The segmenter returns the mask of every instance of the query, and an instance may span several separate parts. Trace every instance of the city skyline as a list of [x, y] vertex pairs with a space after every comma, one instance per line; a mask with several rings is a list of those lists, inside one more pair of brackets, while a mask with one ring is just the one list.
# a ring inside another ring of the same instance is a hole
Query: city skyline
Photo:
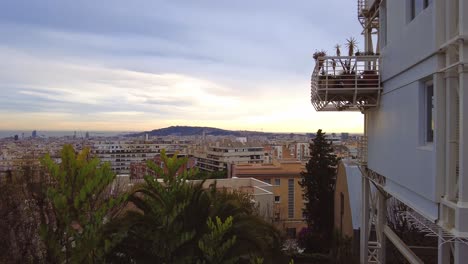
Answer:
[[346, 10], [355, 9], [355, 3], [336, 0], [324, 3], [305, 1], [290, 3], [273, 3], [265, 1], [231, 3], [227, 1], [184, 3], [153, 1], [139, 1], [128, 3], [123, 1], [75, 2], [49, 0], [40, 2], [18, 1], [0, 3], [0, 55], [1, 59], [0, 86], [2, 93], [0, 100], [0, 130], [19, 130], [144, 131], [176, 125], [207, 126], [235, 130], [250, 130], [270, 132], [314, 132], [320, 128], [328, 132], [362, 132], [363, 116], [359, 113], [316, 113], [310, 105], [310, 73], [314, 66], [313, 51], [324, 49], [331, 53], [335, 44], [344, 42], [343, 36], [360, 37], [361, 27], [352, 12], [337, 14], [331, 6]]

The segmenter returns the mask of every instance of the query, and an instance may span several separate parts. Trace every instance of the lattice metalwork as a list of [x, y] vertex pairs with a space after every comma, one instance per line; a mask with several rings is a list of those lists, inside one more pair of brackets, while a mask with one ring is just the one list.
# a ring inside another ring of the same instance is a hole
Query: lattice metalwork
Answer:
[[366, 13], [366, 8], [367, 4], [365, 0], [358, 0], [358, 6], [357, 4], [358, 11], [357, 9], [358, 15], [358, 19], [362, 26], [364, 27], [366, 22], [365, 23], [366, 19], [364, 15], [365, 11]]
[[401, 213], [404, 218], [412, 225], [418, 229], [421, 232], [426, 234], [426, 236], [435, 237], [439, 237], [441, 244], [454, 242], [462, 243], [468, 246], [468, 237], [461, 237], [455, 235], [449, 231], [430, 221], [418, 213], [414, 211], [406, 211]]
[[357, 3], [357, 9], [358, 19], [360, 23], [364, 29], [369, 28], [378, 29], [379, 27], [379, 16], [378, 18], [379, 12], [379, 7], [381, 0], [375, 0], [375, 2], [371, 5], [369, 4], [369, 0], [358, 0]]
[[381, 248], [381, 246], [379, 242], [375, 241], [369, 241], [368, 246], [368, 263], [375, 263], [379, 264], [381, 263], [379, 260], [379, 251]]
[[363, 111], [369, 108], [378, 106], [382, 89], [380, 83], [379, 60], [379, 56], [327, 56], [318, 58], [311, 79], [311, 100], [312, 104], [317, 111]]
[[358, 160], [361, 165], [366, 165], [367, 163], [368, 148], [367, 141], [367, 136], [361, 136], [358, 141], [358, 148], [357, 146], [358, 154]]

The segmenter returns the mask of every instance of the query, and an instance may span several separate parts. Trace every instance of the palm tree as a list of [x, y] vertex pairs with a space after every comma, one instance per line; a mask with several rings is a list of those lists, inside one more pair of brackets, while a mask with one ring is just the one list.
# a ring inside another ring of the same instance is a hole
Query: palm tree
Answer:
[[163, 150], [161, 157], [163, 164], [163, 168], [157, 166], [151, 162], [147, 164], [161, 179], [157, 179], [149, 176], [145, 177], [145, 184], [137, 188], [131, 195], [129, 199], [133, 207], [119, 221], [115, 223], [116, 229], [125, 230], [120, 232], [125, 237], [111, 256], [112, 261], [144, 263], [195, 263], [200, 260], [206, 260], [205, 251], [201, 250], [200, 243], [209, 244], [206, 240], [207, 235], [214, 230], [206, 223], [216, 219], [222, 222], [230, 220], [229, 227], [223, 235], [227, 238], [235, 237], [235, 241], [226, 251], [225, 259], [239, 259], [239, 262], [246, 261], [252, 256], [267, 256], [273, 250], [280, 248], [280, 237], [278, 231], [270, 224], [257, 215], [249, 197], [244, 193], [217, 190], [215, 185], [207, 189], [203, 188], [204, 181], [189, 181], [196, 172], [192, 170], [177, 174], [178, 169], [187, 162], [187, 158], [167, 157]]

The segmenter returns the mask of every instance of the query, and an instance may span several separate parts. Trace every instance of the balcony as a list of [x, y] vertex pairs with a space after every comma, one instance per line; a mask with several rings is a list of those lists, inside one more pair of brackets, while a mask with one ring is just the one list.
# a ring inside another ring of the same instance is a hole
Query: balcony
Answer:
[[379, 56], [327, 56], [316, 59], [316, 65], [312, 74], [311, 83], [311, 100], [312, 104], [317, 111], [364, 111], [370, 108], [378, 106], [382, 89], [380, 84], [379, 63]]
[[367, 165], [368, 149], [367, 140], [367, 136], [361, 136], [358, 141], [358, 160], [359, 164], [363, 165]]
[[379, 12], [379, 7], [381, 0], [358, 0], [357, 3], [358, 19], [364, 29], [365, 28], [369, 27], [378, 28], [379, 24], [379, 18], [378, 20]]

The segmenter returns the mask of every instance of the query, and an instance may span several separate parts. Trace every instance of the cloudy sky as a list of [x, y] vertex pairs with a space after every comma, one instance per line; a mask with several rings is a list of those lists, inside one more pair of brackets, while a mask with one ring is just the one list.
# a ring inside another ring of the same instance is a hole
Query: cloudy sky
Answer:
[[257, 130], [283, 132], [311, 132], [321, 128], [327, 131], [362, 132], [363, 116], [359, 113], [316, 113], [310, 102], [310, 75], [314, 65], [312, 54], [317, 48], [333, 52], [333, 46], [354, 35], [362, 43], [360, 36], [361, 28], [356, 17], [356, 1], [350, 0], [313, 1], [309, 0], [285, 1], [264, 0], [232, 1], [212, 0], [208, 1], [102, 0], [2, 0], [0, 6], [0, 129], [77, 130], [112, 130], [129, 131], [146, 130], [174, 125], [212, 126], [228, 129]]

